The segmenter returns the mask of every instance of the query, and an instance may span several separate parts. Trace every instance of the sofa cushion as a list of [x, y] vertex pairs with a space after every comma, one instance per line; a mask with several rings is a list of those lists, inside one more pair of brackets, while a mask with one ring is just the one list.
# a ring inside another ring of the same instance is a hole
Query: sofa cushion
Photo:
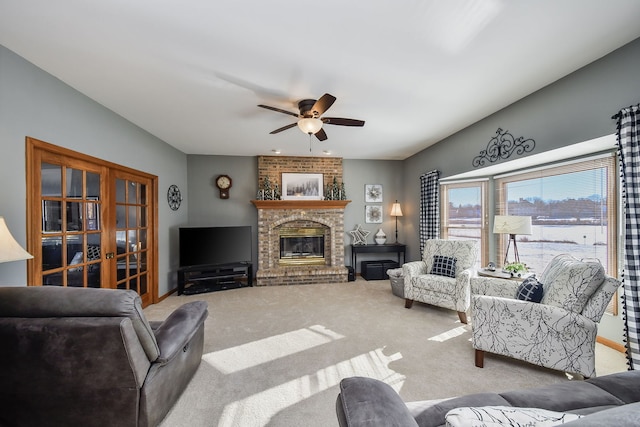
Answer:
[[568, 254], [561, 254], [552, 259], [539, 279], [546, 287], [542, 303], [549, 305], [560, 307], [566, 310], [578, 313], [582, 311], [588, 300], [604, 280], [605, 276], [604, 268], [597, 260], [581, 261]]
[[447, 427], [485, 427], [516, 426], [543, 427], [560, 425], [581, 418], [583, 416], [569, 413], [552, 411], [536, 408], [524, 408], [505, 406], [483, 406], [481, 407], [466, 407], [456, 408], [448, 412], [445, 418]]
[[438, 275], [448, 277], [455, 277], [457, 259], [453, 257], [449, 257], [440, 255], [433, 255], [433, 262], [430, 274]]
[[520, 300], [533, 302], [538, 303], [542, 300], [544, 293], [543, 284], [538, 281], [533, 275], [532, 277], [526, 278], [518, 287], [516, 294], [516, 298]]

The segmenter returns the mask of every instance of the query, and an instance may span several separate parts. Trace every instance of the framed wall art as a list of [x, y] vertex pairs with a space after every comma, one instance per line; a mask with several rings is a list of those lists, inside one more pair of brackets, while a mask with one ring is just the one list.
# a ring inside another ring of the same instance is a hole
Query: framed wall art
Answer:
[[383, 188], [381, 184], [365, 184], [365, 203], [381, 203], [383, 200]]
[[382, 206], [378, 205], [365, 205], [365, 223], [382, 223]]
[[282, 200], [322, 200], [323, 190], [323, 174], [289, 173], [282, 173]]

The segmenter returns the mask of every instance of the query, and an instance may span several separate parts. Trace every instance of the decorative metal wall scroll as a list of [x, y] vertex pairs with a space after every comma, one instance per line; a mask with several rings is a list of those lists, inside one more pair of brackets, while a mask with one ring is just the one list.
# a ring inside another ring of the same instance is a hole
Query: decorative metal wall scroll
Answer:
[[502, 159], [507, 159], [513, 154], [521, 155], [527, 152], [531, 152], [535, 147], [535, 141], [532, 139], [525, 139], [522, 137], [515, 138], [508, 131], [504, 131], [500, 128], [498, 128], [495, 136], [491, 138], [485, 150], [480, 151], [479, 155], [473, 159], [473, 167], [484, 166], [488, 162], [492, 163]]

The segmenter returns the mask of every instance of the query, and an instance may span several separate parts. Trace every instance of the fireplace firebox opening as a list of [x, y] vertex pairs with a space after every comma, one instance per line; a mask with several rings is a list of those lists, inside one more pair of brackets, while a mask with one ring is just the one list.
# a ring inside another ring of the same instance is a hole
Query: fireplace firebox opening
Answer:
[[325, 232], [324, 228], [314, 227], [283, 227], [279, 230], [280, 250], [279, 264], [284, 265], [325, 265]]

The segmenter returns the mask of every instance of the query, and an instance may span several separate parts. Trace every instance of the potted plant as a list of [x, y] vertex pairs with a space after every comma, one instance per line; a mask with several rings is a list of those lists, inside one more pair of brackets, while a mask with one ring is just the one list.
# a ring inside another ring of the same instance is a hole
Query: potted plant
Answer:
[[528, 269], [526, 265], [526, 264], [518, 262], [514, 262], [508, 264], [503, 267], [503, 271], [509, 273], [513, 277], [520, 277], [523, 275], [522, 274], [526, 273]]

